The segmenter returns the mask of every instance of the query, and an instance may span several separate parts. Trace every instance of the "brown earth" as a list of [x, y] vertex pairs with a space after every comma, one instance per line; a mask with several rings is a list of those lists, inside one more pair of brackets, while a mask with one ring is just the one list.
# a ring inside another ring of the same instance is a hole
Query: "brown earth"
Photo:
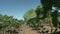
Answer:
[[20, 27], [19, 31], [20, 29], [19, 34], [40, 34], [38, 33], [37, 32], [36, 30], [32, 30], [32, 27], [27, 26], [29, 25], [24, 24]]

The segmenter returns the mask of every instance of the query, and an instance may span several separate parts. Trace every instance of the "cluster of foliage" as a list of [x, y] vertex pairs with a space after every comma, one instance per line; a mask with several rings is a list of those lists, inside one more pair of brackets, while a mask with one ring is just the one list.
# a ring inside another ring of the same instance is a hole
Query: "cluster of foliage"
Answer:
[[48, 11], [52, 12], [49, 10], [53, 10], [52, 7], [55, 7], [56, 10], [51, 14], [52, 16], [52, 22], [53, 26], [57, 28], [58, 26], [59, 24], [60, 26], [58, 19], [58, 12], [60, 9], [60, 0], [48, 0], [44, 1], [46, 0], [41, 0], [41, 3], [43, 6], [44, 17], [45, 19], [46, 15], [50, 12]]
[[[24, 16], [25, 20], [27, 19], [28, 21], [27, 23], [31, 26], [37, 28], [39, 28], [40, 24], [44, 22], [44, 24], [46, 20], [50, 25], [53, 30], [53, 27], [57, 28], [56, 29], [60, 27], [60, 19], [59, 21], [60, 15], [60, 11], [59, 13], [60, 7], [60, 0], [40, 0], [41, 2], [41, 7], [40, 5], [36, 7], [38, 8], [30, 10], [27, 12], [26, 12]], [[55, 7], [56, 10], [53, 10], [52, 7]], [[32, 15], [33, 15], [35, 16], [31, 16]], [[34, 12], [33, 13], [33, 11], [34, 11]], [[35, 12], [35, 15], [34, 14]], [[25, 16], [26, 16], [26, 17], [25, 18]], [[27, 18], [27, 17], [28, 17], [29, 18]], [[33, 17], [33, 18], [32, 19], [32, 17]]]
[[12, 17], [14, 16], [2, 15], [0, 13], [0, 31], [6, 31], [11, 30], [12, 32], [15, 28], [19, 28], [19, 27], [23, 22], [23, 20], [19, 20]]
[[[27, 24], [28, 24], [32, 27], [36, 29], [40, 26], [38, 25], [45, 22], [43, 21], [47, 21], [49, 20], [47, 19], [44, 20], [43, 17], [43, 8], [42, 7], [44, 6], [40, 5], [42, 6], [38, 6], [34, 9], [32, 9], [28, 11], [24, 14], [24, 17], [27, 22]], [[28, 17], [28, 18], [27, 19], [27, 17]]]
[[26, 21], [27, 21], [32, 18], [36, 17], [36, 15], [34, 11], [34, 9], [31, 9], [27, 11], [24, 15], [25, 16], [23, 16]]

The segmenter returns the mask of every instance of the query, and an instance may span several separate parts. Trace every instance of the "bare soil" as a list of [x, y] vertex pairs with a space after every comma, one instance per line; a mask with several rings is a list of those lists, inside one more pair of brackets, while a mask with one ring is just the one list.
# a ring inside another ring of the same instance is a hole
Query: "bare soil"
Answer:
[[19, 31], [20, 29], [19, 34], [40, 34], [38, 33], [37, 32], [36, 30], [32, 30], [32, 27], [27, 26], [29, 25], [24, 24], [20, 27]]

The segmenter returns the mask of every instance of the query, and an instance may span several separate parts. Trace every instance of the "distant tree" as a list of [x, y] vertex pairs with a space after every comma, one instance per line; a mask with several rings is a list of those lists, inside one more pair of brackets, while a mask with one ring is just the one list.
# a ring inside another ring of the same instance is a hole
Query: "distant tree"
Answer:
[[36, 14], [34, 9], [31, 9], [27, 11], [24, 15], [25, 16], [23, 16], [26, 21], [27, 21], [32, 18], [36, 17]]

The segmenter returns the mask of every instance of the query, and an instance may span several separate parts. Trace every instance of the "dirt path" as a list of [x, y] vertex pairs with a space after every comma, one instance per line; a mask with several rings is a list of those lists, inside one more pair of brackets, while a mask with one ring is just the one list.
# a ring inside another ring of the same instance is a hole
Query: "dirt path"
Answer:
[[36, 32], [38, 31], [32, 30], [33, 29], [25, 24], [23, 24], [20, 28], [19, 34], [40, 34], [38, 33]]

